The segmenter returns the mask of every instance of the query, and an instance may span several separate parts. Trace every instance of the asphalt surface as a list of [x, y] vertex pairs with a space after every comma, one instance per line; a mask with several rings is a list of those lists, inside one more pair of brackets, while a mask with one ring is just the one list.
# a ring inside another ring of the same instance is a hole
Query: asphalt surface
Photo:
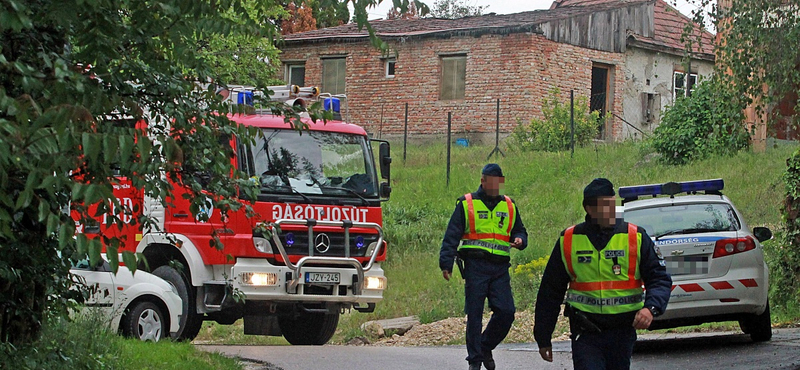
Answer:
[[[693, 333], [689, 334], [640, 334], [633, 356], [632, 369], [788, 369], [800, 369], [800, 328], [787, 329], [774, 329], [772, 341], [754, 344], [748, 336], [737, 332]], [[465, 346], [410, 347], [344, 346], [333, 345], [317, 346], [240, 346], [196, 345], [200, 349], [239, 358], [246, 364], [248, 370], [318, 370], [340, 369], [357, 370], [415, 370], [424, 369], [447, 370], [463, 370], [467, 368]], [[493, 353], [500, 370], [521, 369], [572, 369], [570, 342], [554, 342], [554, 363], [542, 361], [535, 344], [502, 344]]]

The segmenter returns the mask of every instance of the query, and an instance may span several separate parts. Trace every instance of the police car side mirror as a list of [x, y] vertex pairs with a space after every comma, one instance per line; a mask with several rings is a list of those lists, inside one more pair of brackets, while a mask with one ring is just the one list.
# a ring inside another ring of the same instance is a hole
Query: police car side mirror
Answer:
[[763, 227], [754, 227], [753, 230], [753, 234], [759, 242], [763, 242], [767, 240], [769, 240], [773, 238], [773, 234], [769, 228]]

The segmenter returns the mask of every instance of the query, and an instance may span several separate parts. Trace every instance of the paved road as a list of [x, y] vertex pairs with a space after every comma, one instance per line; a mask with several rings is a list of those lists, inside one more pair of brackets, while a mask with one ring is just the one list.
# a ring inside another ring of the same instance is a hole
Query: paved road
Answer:
[[[634, 353], [632, 369], [661, 369], [668, 370], [691, 369], [800, 369], [800, 329], [776, 329], [772, 341], [764, 343], [752, 343], [747, 335], [732, 332], [693, 334], [646, 334], [640, 336]], [[464, 346], [416, 347], [327, 346], [225, 346], [197, 345], [201, 349], [253, 361], [261, 365], [250, 367], [259, 370], [329, 370], [334, 369], [363, 370], [464, 370], [467, 366], [465, 361], [466, 351]], [[553, 364], [542, 361], [534, 344], [503, 344], [494, 352], [499, 369], [571, 369], [570, 342], [554, 342], [554, 360]]]

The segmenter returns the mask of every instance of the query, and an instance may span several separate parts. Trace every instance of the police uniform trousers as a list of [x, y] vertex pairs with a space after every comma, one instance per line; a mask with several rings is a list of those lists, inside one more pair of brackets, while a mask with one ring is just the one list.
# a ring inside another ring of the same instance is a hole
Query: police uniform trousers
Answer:
[[599, 333], [584, 333], [571, 336], [572, 352], [572, 357], [575, 370], [625, 370], [630, 369], [631, 360], [634, 344], [637, 338], [636, 331], [632, 326], [630, 327], [605, 330]]
[[[503, 340], [509, 331], [514, 320], [515, 308], [511, 288], [509, 271], [510, 263], [496, 263], [478, 258], [464, 259], [465, 297], [465, 312], [467, 316], [466, 341], [468, 354], [467, 361], [471, 363], [482, 362], [484, 351], [491, 351]], [[487, 298], [492, 315], [485, 329], [481, 333], [484, 305]]]

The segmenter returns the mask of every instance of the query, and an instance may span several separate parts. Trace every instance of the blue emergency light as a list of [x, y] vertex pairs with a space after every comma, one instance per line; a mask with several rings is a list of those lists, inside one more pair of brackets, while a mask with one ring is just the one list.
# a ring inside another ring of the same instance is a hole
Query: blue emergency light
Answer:
[[718, 194], [724, 187], [724, 183], [723, 179], [713, 179], [709, 180], [703, 180], [680, 182], [670, 182], [662, 184], [654, 184], [620, 187], [618, 193], [620, 198], [627, 199], [634, 199], [641, 196], [673, 195], [684, 192], [689, 193], [694, 193], [702, 191], [708, 194]]

